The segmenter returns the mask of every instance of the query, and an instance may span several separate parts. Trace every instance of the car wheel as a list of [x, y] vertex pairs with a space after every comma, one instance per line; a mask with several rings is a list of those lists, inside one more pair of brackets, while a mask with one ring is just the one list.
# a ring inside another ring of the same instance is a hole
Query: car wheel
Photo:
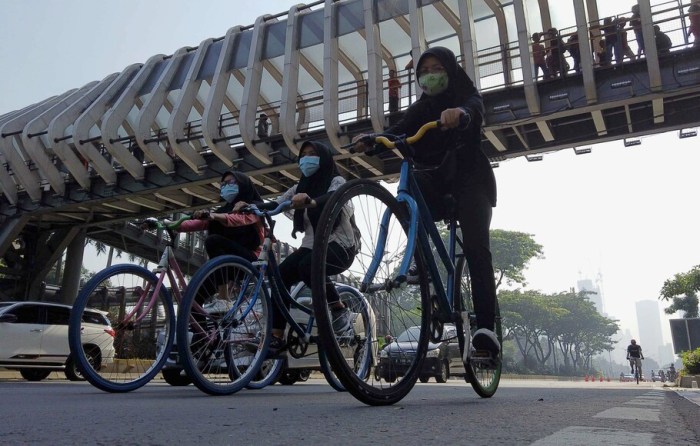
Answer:
[[46, 378], [51, 374], [51, 370], [39, 369], [20, 369], [20, 373], [22, 377], [28, 381], [37, 382], [42, 380]]
[[300, 378], [298, 370], [289, 370], [289, 369], [282, 372], [279, 377], [278, 382], [283, 385], [292, 385], [297, 382]]
[[170, 368], [161, 370], [163, 377], [166, 382], [172, 386], [186, 386], [192, 383], [191, 379], [182, 369], [176, 368]]
[[299, 381], [304, 382], [305, 382], [309, 379], [311, 372], [311, 370], [309, 369], [303, 369], [298, 372], [299, 380]]
[[441, 364], [440, 369], [439, 368], [438, 373], [435, 378], [438, 383], [446, 383], [449, 376], [449, 366], [447, 362], [443, 361]]
[[419, 379], [421, 383], [427, 383], [429, 381], [429, 377], [421, 376], [420, 375]]
[[65, 367], [64, 373], [67, 379], [71, 381], [85, 381], [85, 379], [78, 369], [76, 361], [74, 360], [72, 356], [69, 356], [66, 362]]

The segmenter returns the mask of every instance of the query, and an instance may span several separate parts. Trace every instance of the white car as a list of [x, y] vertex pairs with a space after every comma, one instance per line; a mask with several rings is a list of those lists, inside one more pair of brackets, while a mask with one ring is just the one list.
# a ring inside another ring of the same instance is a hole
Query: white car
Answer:
[[[68, 340], [68, 328], [71, 306], [62, 304], [25, 301], [27, 302], [0, 302], [0, 367], [19, 371], [24, 378], [30, 381], [42, 381], [53, 371], [62, 369], [69, 380], [77, 381], [84, 379], [77, 369], [75, 361], [71, 358]], [[104, 365], [111, 361], [115, 354], [113, 344], [115, 333], [110, 324], [105, 312], [94, 309], [84, 311], [82, 330], [93, 331], [99, 340], [100, 347], [93, 345], [85, 347], [95, 362]]]

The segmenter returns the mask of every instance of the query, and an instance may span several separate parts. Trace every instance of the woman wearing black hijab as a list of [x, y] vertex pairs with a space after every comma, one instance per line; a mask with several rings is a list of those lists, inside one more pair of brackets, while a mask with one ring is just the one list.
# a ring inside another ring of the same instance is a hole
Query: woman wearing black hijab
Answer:
[[[481, 148], [481, 130], [484, 110], [482, 97], [467, 74], [457, 63], [454, 53], [445, 47], [435, 47], [427, 50], [420, 57], [416, 66], [416, 75], [423, 92], [420, 98], [408, 108], [401, 120], [385, 132], [397, 135], [405, 134], [412, 135], [425, 123], [437, 120], [442, 122], [441, 131], [436, 130], [426, 133], [421, 140], [414, 144], [415, 154], [414, 159], [417, 168], [434, 167], [439, 169], [428, 172], [416, 172], [416, 177], [421, 191], [435, 221], [447, 218], [444, 196], [453, 195], [456, 215], [462, 230], [463, 249], [469, 269], [478, 329], [472, 341], [475, 348], [496, 353], [500, 350], [500, 345], [494, 333], [496, 293], [489, 236], [492, 209], [496, 204], [496, 183], [491, 165]], [[361, 140], [365, 135], [358, 135], [353, 140], [356, 144], [355, 149], [360, 152], [368, 148]]]
[[[282, 281], [287, 289], [301, 281], [309, 285], [311, 276], [311, 266], [313, 254], [314, 231], [323, 208], [331, 194], [346, 181], [337, 171], [330, 149], [320, 142], [307, 141], [302, 145], [298, 161], [302, 176], [298, 184], [289, 189], [272, 203], [256, 203], [260, 208], [269, 209], [286, 200], [291, 200], [292, 204], [294, 225], [292, 235], [295, 239], [297, 231], [304, 233], [300, 247], [281, 262], [279, 268]], [[354, 259], [354, 241], [352, 225], [350, 221], [351, 211], [341, 213], [336, 227], [330, 236], [327, 254], [327, 264], [326, 271], [329, 276], [340, 274], [350, 267]], [[345, 332], [350, 327], [350, 312], [343, 304], [333, 284], [329, 281], [326, 288], [328, 302], [331, 312], [334, 331]], [[286, 322], [280, 311], [273, 311], [272, 337], [270, 345], [270, 356], [285, 348], [283, 339]], [[306, 207], [309, 199], [315, 201], [316, 207]], [[246, 203], [240, 203], [234, 210], [244, 207]]]
[[192, 232], [208, 230], [208, 234], [205, 240], [205, 248], [210, 259], [223, 255], [236, 255], [251, 261], [256, 259], [260, 251], [264, 233], [264, 227], [260, 218], [252, 214], [233, 213], [234, 206], [239, 202], [253, 202], [262, 200], [248, 176], [239, 172], [226, 171], [221, 178], [220, 196], [225, 203], [213, 212], [201, 211], [194, 211], [193, 219], [183, 222], [178, 229], [179, 232]]

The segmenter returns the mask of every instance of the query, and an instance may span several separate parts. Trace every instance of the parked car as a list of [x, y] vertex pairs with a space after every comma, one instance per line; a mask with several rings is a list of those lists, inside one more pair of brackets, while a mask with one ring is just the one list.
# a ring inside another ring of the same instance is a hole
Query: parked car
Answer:
[[[624, 374], [620, 375], [620, 381], [623, 382], [636, 382], [636, 380], [635, 375], [631, 374]], [[646, 380], [643, 375], [640, 379], [640, 381], [646, 381]]]
[[[62, 370], [68, 379], [74, 381], [84, 380], [71, 356], [68, 341], [68, 328], [71, 306], [62, 304], [25, 301], [27, 302], [0, 302], [0, 366], [12, 370], [18, 370], [23, 377], [30, 381], [42, 381], [53, 371]], [[104, 311], [93, 309], [85, 311], [83, 318], [83, 330], [94, 332], [99, 344], [85, 346], [90, 352], [95, 364], [105, 365], [113, 361], [114, 353], [114, 332]]]
[[[461, 358], [455, 325], [445, 324], [442, 337], [439, 343], [430, 342], [419, 380], [425, 384], [432, 376], [438, 383], [445, 383], [450, 376], [459, 375], [464, 375], [464, 366]], [[378, 378], [391, 382], [404, 375], [408, 364], [412, 362], [415, 355], [415, 349], [420, 327], [415, 326], [409, 328], [388, 344], [379, 352], [379, 361], [376, 373]]]

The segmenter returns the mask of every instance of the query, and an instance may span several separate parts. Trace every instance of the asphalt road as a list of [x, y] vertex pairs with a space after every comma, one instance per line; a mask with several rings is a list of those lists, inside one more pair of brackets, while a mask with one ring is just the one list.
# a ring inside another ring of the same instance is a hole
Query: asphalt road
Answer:
[[[155, 382], [129, 394], [106, 394], [87, 384], [56, 380], [33, 383], [15, 379], [0, 379], [0, 443], [4, 445], [173, 445], [177, 444], [230, 445], [529, 445], [694, 445], [700, 444], [700, 405], [656, 383], [600, 383], [505, 380], [492, 399], [480, 399], [468, 385], [458, 380], [451, 380], [446, 384], [418, 384], [401, 403], [386, 407], [366, 407], [347, 393], [334, 392], [323, 380], [314, 379], [291, 386], [276, 385], [260, 390], [248, 390], [226, 397], [207, 396], [194, 387], [171, 387], [162, 382]], [[700, 396], [698, 392], [688, 392], [693, 397]]]

